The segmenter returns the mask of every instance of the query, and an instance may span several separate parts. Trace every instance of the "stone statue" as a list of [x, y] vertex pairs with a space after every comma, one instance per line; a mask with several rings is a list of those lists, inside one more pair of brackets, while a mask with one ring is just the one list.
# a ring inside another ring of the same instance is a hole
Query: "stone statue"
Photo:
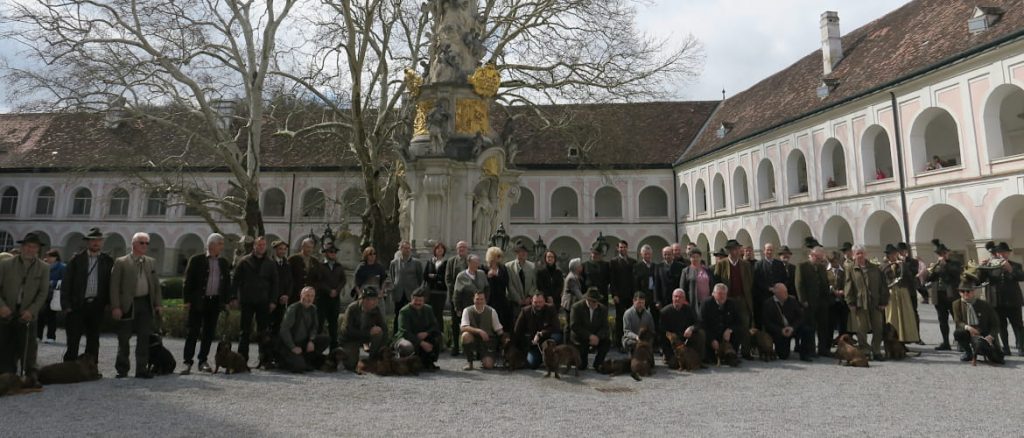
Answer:
[[477, 67], [485, 52], [482, 40], [483, 26], [480, 21], [479, 0], [429, 0], [421, 6], [421, 11], [432, 16], [432, 23], [429, 59], [430, 67], [425, 79], [428, 84], [443, 83], [465, 83], [468, 75]]
[[498, 195], [498, 182], [496, 177], [486, 177], [480, 181], [474, 190], [473, 203], [474, 201], [473, 214], [473, 242], [478, 245], [486, 245], [492, 232], [493, 232], [496, 226], [495, 221], [497, 217], [499, 204]]
[[451, 114], [446, 100], [438, 100], [434, 107], [427, 116], [427, 125], [430, 136], [431, 150], [433, 154], [440, 155], [444, 154], [450, 131], [450, 122]]
[[399, 214], [399, 227], [401, 239], [407, 241], [411, 239], [411, 209], [412, 197], [410, 194], [406, 194], [400, 199]]

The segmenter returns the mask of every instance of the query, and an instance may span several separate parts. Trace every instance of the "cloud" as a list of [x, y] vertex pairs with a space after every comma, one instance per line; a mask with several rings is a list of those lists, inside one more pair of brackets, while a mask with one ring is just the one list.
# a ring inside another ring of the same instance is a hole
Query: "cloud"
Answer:
[[880, 17], [910, 1], [908, 0], [863, 0], [855, 2], [843, 0], [655, 0], [648, 6], [639, 8], [638, 28], [657, 36], [672, 39], [691, 33], [703, 42], [707, 61], [702, 73], [693, 83], [681, 85], [676, 91], [678, 98], [720, 100], [722, 88], [729, 95], [736, 94], [768, 76], [792, 64], [812, 51], [820, 49], [821, 42], [819, 22], [821, 13], [827, 10], [839, 11], [841, 30], [844, 34]]

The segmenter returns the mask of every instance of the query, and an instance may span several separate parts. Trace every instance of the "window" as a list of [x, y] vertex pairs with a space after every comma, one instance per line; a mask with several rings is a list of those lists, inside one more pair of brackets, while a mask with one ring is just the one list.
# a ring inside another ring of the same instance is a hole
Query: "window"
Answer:
[[774, 200], [776, 196], [774, 168], [773, 163], [768, 159], [762, 159], [758, 167], [757, 180], [758, 197], [761, 202]]
[[713, 180], [713, 193], [714, 207], [716, 211], [721, 211], [726, 209], [726, 190], [724, 182], [724, 179], [721, 174], [717, 174]]
[[520, 196], [516, 203], [512, 205], [510, 212], [510, 216], [514, 218], [523, 218], [532, 219], [534, 216], [534, 195], [527, 187], [520, 187]]
[[367, 209], [367, 200], [362, 190], [355, 188], [349, 188], [343, 195], [343, 205], [345, 213], [350, 219], [358, 221]]
[[594, 217], [599, 218], [622, 218], [622, 198], [620, 192], [614, 187], [607, 186], [599, 189], [595, 195], [595, 210]]
[[808, 193], [809, 189], [808, 184], [806, 160], [801, 150], [793, 150], [790, 154], [787, 163], [787, 175], [789, 182], [789, 194], [792, 196], [800, 195]]
[[14, 249], [14, 240], [12, 236], [6, 231], [0, 230], [0, 252], [9, 252]]
[[747, 175], [745, 169], [739, 166], [734, 173], [733, 178], [734, 204], [737, 206], [744, 206], [749, 205], [749, 199]]
[[45, 187], [40, 190], [36, 200], [35, 215], [42, 216], [51, 216], [54, 214], [55, 200], [55, 193], [53, 189], [49, 187]]
[[830, 139], [823, 144], [821, 160], [822, 176], [826, 188], [832, 188], [843, 187], [847, 186], [845, 155], [843, 146], [837, 139]]
[[889, 179], [894, 176], [892, 162], [892, 158], [889, 137], [886, 131], [881, 126], [875, 125], [866, 130], [862, 144], [863, 169], [865, 181], [869, 182]]
[[697, 214], [706, 213], [707, 209], [707, 192], [705, 184], [702, 179], [696, 183], [695, 190], [695, 198], [696, 210]]
[[958, 127], [952, 115], [944, 109], [932, 107], [922, 112], [912, 126], [910, 138], [913, 168], [918, 173], [933, 171], [949, 167], [954, 167], [962, 165]]
[[267, 191], [264, 196], [263, 215], [270, 217], [281, 217], [285, 216], [285, 195], [283, 191], [276, 188], [272, 188]]
[[568, 187], [561, 187], [552, 192], [550, 204], [551, 208], [550, 214], [552, 218], [578, 218], [578, 198], [576, 192], [572, 189]]
[[112, 193], [109, 208], [108, 215], [114, 217], [124, 217], [128, 215], [129, 203], [130, 198], [128, 192], [122, 188], [117, 188]]
[[153, 191], [148, 194], [145, 211], [145, 216], [166, 216], [167, 204], [167, 193], [162, 191]]
[[302, 217], [321, 218], [325, 216], [325, 195], [323, 191], [319, 189], [311, 189], [303, 196], [302, 207]]
[[664, 190], [655, 186], [649, 186], [640, 191], [639, 198], [639, 217], [664, 217], [668, 216], [668, 196]]
[[87, 216], [91, 214], [91, 210], [92, 198], [91, 191], [85, 188], [80, 188], [74, 192], [71, 215], [76, 216]]
[[7, 187], [0, 195], [0, 215], [14, 215], [16, 214], [18, 199], [18, 191], [13, 187]]

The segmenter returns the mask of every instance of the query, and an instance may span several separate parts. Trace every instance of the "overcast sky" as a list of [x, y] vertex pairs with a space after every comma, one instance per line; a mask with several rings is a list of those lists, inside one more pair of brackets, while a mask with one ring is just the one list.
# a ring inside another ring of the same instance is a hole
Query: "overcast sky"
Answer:
[[[639, 29], [658, 36], [678, 39], [690, 32], [703, 42], [706, 60], [702, 73], [693, 83], [676, 85], [676, 97], [682, 99], [716, 100], [721, 98], [721, 89], [725, 89], [728, 95], [736, 94], [771, 74], [790, 65], [812, 51], [820, 49], [819, 15], [826, 10], [839, 11], [841, 32], [844, 34], [882, 16], [909, 1], [905, 0], [649, 0], [649, 4], [639, 8]], [[17, 64], [18, 59], [11, 59], [13, 48], [9, 41], [0, 41], [0, 55]], [[7, 111], [9, 106], [0, 92], [0, 111]]]
[[839, 13], [841, 33], [845, 34], [905, 4], [909, 0], [650, 0], [650, 5], [639, 9], [639, 28], [659, 36], [679, 38], [688, 33], [695, 35], [704, 45], [706, 61], [702, 74], [694, 83], [677, 87], [678, 98], [720, 100], [723, 87], [729, 95], [736, 94], [772, 74], [792, 64], [812, 51], [820, 49], [820, 14], [828, 9]]

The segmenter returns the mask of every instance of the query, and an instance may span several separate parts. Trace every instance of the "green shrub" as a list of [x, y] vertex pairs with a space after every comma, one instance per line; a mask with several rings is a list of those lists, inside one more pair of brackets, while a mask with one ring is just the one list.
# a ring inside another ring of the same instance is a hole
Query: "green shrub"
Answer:
[[169, 277], [160, 280], [161, 286], [161, 292], [163, 300], [174, 299], [179, 299], [183, 298], [183, 277]]

